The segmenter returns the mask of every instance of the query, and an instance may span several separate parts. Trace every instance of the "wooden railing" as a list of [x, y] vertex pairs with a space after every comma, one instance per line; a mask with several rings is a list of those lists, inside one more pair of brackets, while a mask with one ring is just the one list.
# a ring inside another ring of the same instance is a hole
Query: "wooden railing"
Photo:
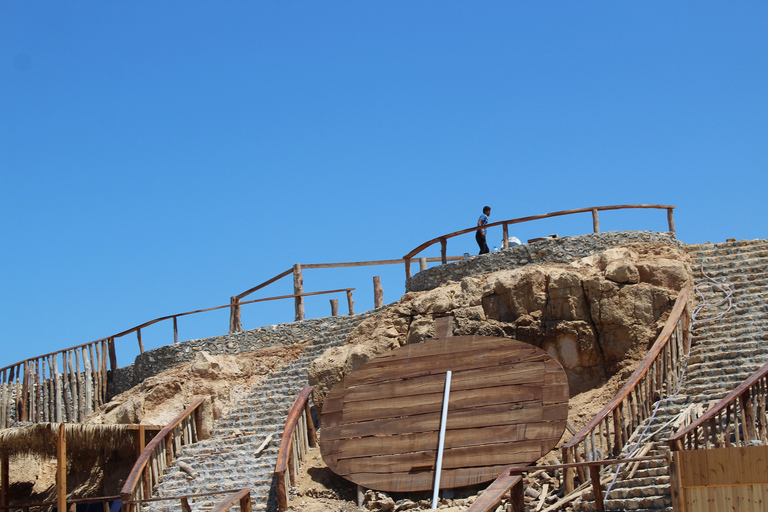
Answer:
[[40, 356], [0, 369], [0, 428], [7, 428], [15, 421], [48, 422], [80, 422], [99, 407], [106, 399], [108, 374], [107, 367], [107, 357], [112, 371], [117, 367], [114, 349], [114, 338], [108, 338]]
[[[670, 233], [674, 236], [675, 232], [673, 213], [675, 206], [665, 205], [615, 205], [613, 206], [602, 206], [585, 208], [554, 212], [546, 214], [525, 217], [500, 221], [487, 224], [483, 228], [488, 228], [501, 225], [503, 229], [502, 247], [506, 249], [509, 236], [508, 226], [515, 224], [567, 215], [583, 213], [591, 213], [593, 222], [593, 233], [600, 233], [598, 211], [625, 209], [663, 209], [667, 211], [667, 218]], [[437, 243], [441, 243], [441, 260], [443, 264], [447, 263], [447, 240], [460, 235], [476, 232], [479, 227], [475, 226], [438, 237], [421, 244], [403, 257], [405, 264], [406, 278], [411, 278], [411, 260], [425, 249]]]
[[[135, 333], [137, 337], [139, 352], [144, 354], [144, 345], [142, 339], [142, 329], [163, 321], [173, 320], [173, 342], [178, 344], [178, 318], [233, 307], [229, 304], [220, 306], [159, 317], [109, 337], [26, 360], [0, 369], [0, 428], [9, 428], [15, 421], [44, 422], [80, 422], [100, 407], [108, 398], [107, 394], [108, 384], [112, 378], [112, 372], [118, 368], [114, 339]], [[335, 293], [346, 293], [350, 307], [350, 314], [354, 314], [352, 307], [352, 288], [339, 289], [264, 298], [237, 303], [239, 316], [239, 306], [260, 302]], [[332, 315], [336, 314], [332, 307]]]
[[[679, 294], [667, 321], [656, 341], [630, 378], [618, 393], [587, 425], [562, 447], [562, 459], [564, 463], [582, 462], [617, 457], [635, 428], [650, 416], [655, 402], [672, 394], [677, 388], [681, 377], [682, 361], [689, 349], [689, 339], [690, 313], [688, 301], [691, 292], [690, 288], [685, 288]], [[574, 490], [574, 470], [577, 474], [581, 483], [587, 482], [587, 476], [582, 467], [568, 467], [563, 474], [563, 484], [566, 494]]]
[[766, 406], [768, 402], [768, 364], [766, 364], [701, 416], [678, 433], [669, 438], [668, 443], [673, 451], [730, 447], [748, 445], [752, 442], [768, 443], [768, 414]]
[[288, 414], [279, 449], [274, 473], [277, 485], [278, 510], [284, 512], [288, 507], [288, 489], [310, 447], [316, 446], [317, 440], [314, 424], [310, 413], [309, 398], [313, 386], [305, 386], [295, 400]]
[[201, 439], [202, 429], [202, 419], [201, 406], [207, 398], [200, 398], [195, 401], [153, 438], [141, 452], [120, 493], [122, 501], [122, 512], [131, 512], [132, 503], [148, 498], [153, 490], [158, 484], [166, 468], [171, 465], [183, 446], [194, 443]]

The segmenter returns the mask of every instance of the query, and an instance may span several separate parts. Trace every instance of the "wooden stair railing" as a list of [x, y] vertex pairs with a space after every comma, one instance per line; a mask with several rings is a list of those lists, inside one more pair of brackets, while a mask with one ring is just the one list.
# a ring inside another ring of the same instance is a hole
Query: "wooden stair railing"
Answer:
[[278, 511], [283, 512], [288, 509], [288, 490], [309, 448], [317, 446], [317, 437], [309, 406], [309, 399], [313, 386], [305, 386], [300, 392], [294, 402], [288, 414], [279, 449], [274, 473], [277, 483]]
[[180, 451], [182, 446], [194, 443], [201, 439], [202, 429], [202, 419], [201, 406], [207, 398], [203, 397], [196, 400], [154, 437], [141, 452], [120, 493], [122, 501], [122, 512], [131, 512], [133, 503], [149, 497], [152, 491], [158, 484], [165, 469], [171, 465]]
[[[593, 233], [600, 233], [598, 211], [625, 209], [662, 209], [667, 211], [667, 218], [670, 235], [675, 236], [673, 213], [675, 206], [667, 205], [642, 205], [622, 205], [600, 206], [561, 211], [544, 214], [488, 223], [484, 228], [494, 227], [501, 225], [503, 229], [502, 247], [507, 249], [507, 242], [509, 237], [508, 226], [515, 224], [560, 216], [584, 213], [591, 213], [593, 222]], [[403, 257], [407, 279], [411, 279], [411, 270], [410, 266], [411, 260], [425, 249], [440, 242], [441, 248], [441, 258], [442, 264], [447, 264], [447, 239], [461, 235], [476, 232], [479, 227], [475, 226], [438, 237], [428, 241], [415, 248]]]
[[[650, 350], [617, 395], [580, 431], [562, 447], [562, 459], [565, 464], [618, 457], [633, 431], [638, 425], [651, 416], [654, 402], [671, 395], [677, 388], [681, 377], [682, 367], [681, 363], [689, 348], [690, 311], [688, 305], [691, 289], [686, 287], [679, 294], [665, 326]], [[582, 467], [567, 467], [563, 474], [563, 487], [566, 495], [574, 490], [574, 470], [583, 485], [589, 477]]]
[[668, 439], [669, 446], [673, 451], [744, 446], [753, 441], [768, 443], [768, 413], [766, 405], [768, 400], [768, 363], [761, 368], [708, 410], [708, 411], [679, 432]]

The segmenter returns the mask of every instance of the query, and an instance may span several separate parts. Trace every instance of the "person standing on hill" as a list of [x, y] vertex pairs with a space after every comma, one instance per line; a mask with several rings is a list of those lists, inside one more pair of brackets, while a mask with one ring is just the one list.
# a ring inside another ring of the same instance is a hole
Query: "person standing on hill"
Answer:
[[489, 249], [486, 240], [486, 230], [483, 226], [488, 225], [488, 218], [491, 213], [491, 208], [488, 206], [484, 206], [483, 210], [483, 214], [479, 218], [477, 224], [479, 228], [476, 232], [476, 240], [479, 246], [480, 250], [479, 254], [484, 254], [489, 253]]

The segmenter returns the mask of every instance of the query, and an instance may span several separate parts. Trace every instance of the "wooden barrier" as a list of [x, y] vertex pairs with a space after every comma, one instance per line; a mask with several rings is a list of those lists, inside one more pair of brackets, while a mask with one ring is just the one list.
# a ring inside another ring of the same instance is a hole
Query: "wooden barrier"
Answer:
[[[690, 313], [687, 302], [691, 292], [690, 288], [685, 288], [680, 293], [665, 325], [657, 340], [618, 394], [578, 433], [562, 447], [562, 459], [565, 464], [604, 459], [609, 456], [617, 457], [635, 428], [652, 414], [654, 402], [671, 395], [678, 387], [682, 368], [681, 361], [689, 348], [689, 338]], [[567, 495], [574, 490], [575, 471], [581, 483], [588, 481], [588, 475], [577, 467], [568, 467], [563, 474], [563, 487]]]
[[[667, 211], [667, 217], [670, 235], [675, 236], [675, 231], [673, 217], [674, 206], [666, 205], [614, 205], [612, 206], [601, 206], [568, 210], [489, 223], [482, 227], [487, 228], [503, 225], [503, 235], [502, 248], [506, 249], [508, 245], [508, 226], [515, 224], [567, 215], [583, 213], [591, 213], [593, 220], [593, 232], [599, 233], [599, 226], [598, 211], [629, 209], [662, 209]], [[440, 242], [441, 248], [441, 260], [443, 264], [447, 263], [447, 240], [454, 237], [469, 233], [475, 233], [478, 229], [478, 225], [432, 239], [418, 246], [403, 257], [407, 279], [412, 278], [410, 265], [411, 260], [425, 249]]]
[[766, 405], [768, 401], [768, 364], [766, 364], [701, 416], [668, 440], [671, 449], [675, 451], [744, 446], [757, 442], [768, 443], [768, 414]]
[[279, 449], [274, 473], [277, 485], [278, 508], [280, 512], [286, 511], [288, 507], [288, 489], [310, 447], [317, 446], [317, 439], [314, 424], [310, 413], [309, 398], [313, 386], [305, 386], [295, 400], [288, 414]]
[[131, 512], [133, 503], [141, 501], [149, 496], [158, 483], [166, 468], [171, 465], [180, 451], [182, 446], [200, 441], [202, 419], [200, 407], [207, 398], [200, 398], [195, 401], [170, 423], [143, 449], [129, 475], [120, 493], [122, 501], [122, 512]]
[[676, 451], [672, 451], [671, 482], [674, 508], [675, 512], [719, 512], [729, 510], [741, 512], [761, 512], [765, 510], [765, 498], [768, 494], [768, 446], [736, 446], [727, 448]]

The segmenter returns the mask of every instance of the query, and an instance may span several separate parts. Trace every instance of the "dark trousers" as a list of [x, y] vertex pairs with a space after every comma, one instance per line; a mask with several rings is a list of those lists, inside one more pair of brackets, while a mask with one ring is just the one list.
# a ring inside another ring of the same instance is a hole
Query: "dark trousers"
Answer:
[[484, 254], [489, 253], [489, 249], [486, 242], [486, 237], [481, 231], [477, 231], [476, 234], [476, 240], [480, 249], [479, 255], [480, 254]]

